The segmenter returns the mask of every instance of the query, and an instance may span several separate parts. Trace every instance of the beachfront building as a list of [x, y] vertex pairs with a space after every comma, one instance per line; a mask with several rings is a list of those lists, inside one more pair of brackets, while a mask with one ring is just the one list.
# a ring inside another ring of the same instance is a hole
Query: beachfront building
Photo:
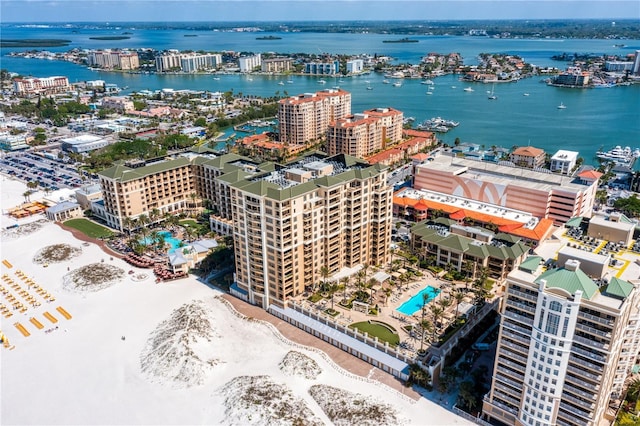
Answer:
[[26, 133], [17, 134], [13, 135], [8, 132], [0, 132], [0, 150], [9, 151], [14, 151], [18, 150], [27, 149], [30, 147], [28, 143], [29, 139]]
[[488, 163], [441, 155], [426, 163], [415, 167], [414, 185], [415, 189], [422, 189], [463, 198], [504, 208], [526, 212], [537, 218], [549, 218], [556, 224], [562, 224], [575, 216], [591, 217], [597, 188], [597, 181], [588, 182], [582, 179], [503, 165], [488, 165]]
[[222, 64], [222, 58], [221, 54], [215, 54], [211, 53], [203, 54], [190, 53], [188, 54], [179, 52], [174, 50], [170, 50], [155, 57], [156, 72], [175, 72], [179, 71], [184, 72], [191, 73], [216, 69]]
[[91, 204], [102, 199], [103, 197], [101, 188], [99, 184], [88, 184], [90, 185], [85, 185], [75, 191], [75, 198], [78, 203], [84, 210], [91, 209]]
[[326, 150], [331, 155], [333, 155], [341, 153], [361, 158], [365, 158], [375, 152], [383, 149], [383, 130], [382, 119], [375, 117], [371, 117], [366, 114], [354, 114], [329, 123], [327, 134]]
[[354, 268], [364, 265], [382, 265], [389, 261], [389, 246], [391, 234], [391, 188], [386, 185], [386, 169], [343, 155], [332, 156], [310, 155], [290, 164], [262, 171], [230, 185], [233, 212], [236, 279], [232, 293], [266, 309], [273, 305], [284, 307], [289, 299], [301, 294], [322, 278], [321, 270], [326, 267], [331, 277], [346, 268]]
[[192, 209], [199, 199], [190, 196], [195, 193], [195, 181], [191, 169], [191, 162], [185, 157], [178, 158], [142, 166], [133, 163], [119, 164], [114, 166], [99, 173], [99, 178], [103, 193], [104, 201], [105, 220], [109, 226], [121, 230], [127, 229], [130, 225], [127, 219], [134, 219], [144, 215], [149, 218], [151, 211], [157, 210], [162, 214], [166, 213], [175, 214]]
[[491, 388], [483, 402], [483, 416], [488, 420], [515, 426], [555, 425], [566, 426], [611, 424], [617, 411], [609, 406], [622, 396], [625, 381], [638, 354], [638, 283], [613, 277], [609, 282], [595, 281], [582, 270], [580, 258], [568, 259], [558, 268], [543, 271], [540, 257], [533, 257], [508, 275], [505, 294], [501, 310], [501, 321]]
[[346, 69], [347, 73], [352, 74], [357, 74], [363, 72], [364, 68], [364, 61], [361, 59], [354, 59], [346, 62]]
[[293, 59], [286, 57], [277, 57], [273, 58], [263, 59], [261, 65], [261, 71], [268, 73], [283, 73], [292, 71], [293, 67]]
[[509, 154], [509, 161], [520, 167], [533, 168], [541, 168], [545, 165], [546, 154], [544, 150], [529, 146], [524, 147], [519, 147]]
[[19, 78], [13, 80], [14, 91], [18, 96], [22, 96], [38, 94], [48, 94], [63, 93], [69, 90], [70, 88], [69, 82], [67, 77], [59, 76], [52, 76], [54, 77], [38, 78]]
[[61, 222], [74, 218], [78, 218], [83, 216], [83, 210], [78, 203], [67, 201], [65, 201], [60, 203], [46, 209], [45, 214], [48, 219], [52, 221], [56, 221]]
[[552, 80], [553, 84], [560, 86], [579, 87], [585, 87], [589, 85], [590, 81], [591, 74], [587, 71], [583, 71], [577, 67], [569, 67], [566, 71], [559, 74]]
[[305, 63], [304, 73], [314, 75], [337, 75], [340, 71], [340, 65], [339, 61], [333, 61], [331, 62], [317, 62]]
[[556, 172], [564, 174], [569, 174], [573, 169], [576, 166], [579, 153], [575, 151], [559, 150], [551, 158], [550, 165], [550, 169], [552, 172]]
[[89, 67], [96, 67], [106, 69], [135, 70], [139, 68], [139, 58], [137, 53], [133, 52], [107, 49], [107, 50], [90, 51], [87, 56], [87, 63]]
[[341, 89], [328, 89], [314, 93], [307, 93], [280, 100], [278, 107], [279, 137], [281, 142], [289, 144], [298, 144], [317, 143], [325, 139], [326, 134], [329, 123], [347, 116], [351, 114], [351, 94]]
[[245, 73], [254, 71], [257, 68], [261, 67], [262, 60], [261, 58], [261, 54], [258, 54], [244, 57], [240, 57], [238, 61], [239, 63], [240, 72]]

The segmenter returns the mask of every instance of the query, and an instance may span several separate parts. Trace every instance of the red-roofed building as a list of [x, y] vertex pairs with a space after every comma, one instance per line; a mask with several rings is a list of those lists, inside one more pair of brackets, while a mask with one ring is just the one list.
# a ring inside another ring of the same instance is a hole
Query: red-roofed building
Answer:
[[265, 132], [260, 134], [248, 136], [238, 141], [238, 144], [247, 150], [250, 156], [260, 158], [264, 160], [281, 161], [285, 159], [293, 157], [303, 151], [307, 147], [304, 145], [294, 145], [284, 144], [280, 142], [274, 141], [270, 138], [269, 134]]
[[546, 154], [544, 150], [534, 147], [529, 146], [525, 147], [520, 147], [515, 149], [509, 156], [510, 161], [517, 165], [521, 167], [536, 168], [543, 167], [545, 163], [546, 158]]
[[596, 170], [586, 170], [578, 174], [578, 177], [584, 182], [588, 184], [593, 184], [591, 183], [596, 182], [604, 175]]

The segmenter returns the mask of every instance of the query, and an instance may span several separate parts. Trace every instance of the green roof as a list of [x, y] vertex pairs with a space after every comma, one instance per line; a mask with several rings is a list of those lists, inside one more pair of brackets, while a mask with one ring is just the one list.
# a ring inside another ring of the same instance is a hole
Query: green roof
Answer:
[[615, 297], [623, 299], [629, 296], [634, 288], [633, 284], [613, 276], [610, 281], [605, 290], [606, 294]]
[[108, 178], [120, 180], [122, 182], [144, 178], [146, 176], [190, 165], [190, 160], [184, 157], [179, 157], [179, 158], [167, 160], [137, 168], [133, 168], [123, 165], [116, 165], [99, 173], [99, 174]]
[[546, 280], [546, 288], [558, 288], [563, 290], [572, 295], [578, 290], [582, 291], [582, 298], [589, 300], [597, 293], [599, 289], [596, 283], [586, 275], [583, 271], [578, 268], [574, 270], [563, 268], [559, 268], [546, 271], [537, 278], [535, 282], [539, 284], [541, 280]]
[[570, 219], [565, 223], [565, 227], [574, 227], [572, 228], [578, 227], [580, 226], [583, 220], [583, 218], [581, 217], [574, 217]]
[[535, 272], [543, 259], [541, 256], [529, 256], [519, 265], [519, 269], [528, 272], [532, 273]]

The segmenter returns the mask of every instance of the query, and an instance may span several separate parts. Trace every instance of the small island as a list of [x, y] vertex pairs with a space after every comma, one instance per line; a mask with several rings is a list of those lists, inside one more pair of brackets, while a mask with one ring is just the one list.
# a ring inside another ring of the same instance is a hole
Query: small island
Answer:
[[393, 40], [383, 40], [383, 43], [416, 43], [420, 40], [407, 38], [406, 37], [404, 38]]
[[96, 36], [94, 37], [89, 37], [89, 39], [94, 40], [112, 41], [117, 40], [124, 40], [132, 38], [128, 36]]
[[271, 35], [267, 36], [257, 37], [256, 40], [279, 40], [283, 38], [281, 37], [275, 36]]
[[71, 42], [70, 40], [58, 39], [2, 39], [0, 42], [0, 47], [4, 48], [13, 47], [17, 48], [38, 47], [59, 47], [68, 46]]

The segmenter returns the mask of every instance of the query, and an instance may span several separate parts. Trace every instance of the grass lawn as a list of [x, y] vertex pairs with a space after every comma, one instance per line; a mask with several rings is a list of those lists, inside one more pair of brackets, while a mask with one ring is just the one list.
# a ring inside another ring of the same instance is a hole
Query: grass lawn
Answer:
[[82, 218], [78, 218], [76, 219], [71, 219], [65, 222], [64, 221], [64, 225], [77, 230], [92, 238], [106, 238], [112, 236], [113, 232], [107, 228], [103, 226]]
[[380, 341], [387, 341], [390, 345], [397, 346], [399, 343], [400, 339], [398, 334], [390, 330], [391, 326], [386, 327], [377, 323], [364, 321], [365, 322], [360, 322], [354, 323], [349, 326], [351, 328], [357, 328], [361, 332], [367, 332], [370, 337], [377, 336]]

